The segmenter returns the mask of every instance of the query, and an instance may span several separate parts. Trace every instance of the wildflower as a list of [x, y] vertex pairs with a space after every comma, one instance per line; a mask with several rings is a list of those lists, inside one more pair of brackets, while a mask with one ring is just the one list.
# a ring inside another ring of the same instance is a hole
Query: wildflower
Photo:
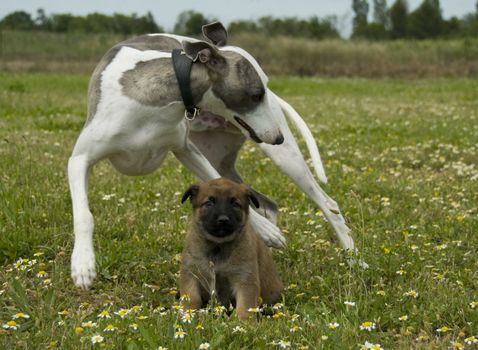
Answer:
[[123, 308], [118, 311], [119, 312], [115, 312], [113, 313], [121, 317], [122, 318], [126, 317], [131, 311], [130, 309], [123, 309]]
[[210, 345], [208, 342], [203, 342], [205, 343], [200, 344], [199, 349], [209, 349]]
[[335, 329], [339, 327], [340, 325], [340, 324], [336, 322], [333, 322], [328, 324], [329, 329]]
[[190, 298], [188, 294], [183, 294], [182, 296], [181, 294], [180, 301], [184, 302], [185, 301], [190, 301]]
[[136, 313], [142, 310], [142, 307], [140, 305], [136, 305], [132, 307], [131, 310], [132, 311]]
[[474, 309], [478, 307], [478, 301], [473, 301], [469, 303], [469, 304], [472, 309]]
[[165, 347], [159, 346], [157, 350], [169, 350]]
[[464, 339], [466, 344], [471, 345], [478, 344], [478, 338], [475, 336], [472, 336], [468, 337]]
[[355, 302], [349, 301], [344, 301], [344, 303], [347, 307], [348, 306], [354, 307], [356, 304]]
[[275, 319], [277, 319], [285, 316], [286, 315], [282, 312], [279, 312], [275, 313], [272, 317]]
[[380, 344], [376, 343], [376, 344], [366, 341], [364, 345], [361, 346], [360, 350], [383, 350], [383, 348]]
[[43, 252], [37, 252], [33, 254], [34, 257], [38, 257], [44, 254]]
[[95, 335], [91, 337], [91, 340], [93, 344], [102, 343], [104, 341], [104, 337], [103, 337], [100, 335]]
[[294, 333], [298, 331], [302, 330], [302, 327], [296, 325], [294, 326], [290, 329], [291, 334], [292, 333]]
[[93, 328], [97, 326], [97, 324], [96, 323], [91, 321], [86, 321], [88, 322], [84, 322], [80, 325], [84, 328]]
[[192, 312], [189, 312], [185, 313], [181, 319], [182, 322], [185, 323], [191, 323], [194, 314]]
[[108, 324], [104, 329], [105, 332], [113, 332], [117, 330], [117, 327], [113, 326], [112, 324]]
[[436, 328], [436, 332], [441, 333], [445, 333], [451, 330], [450, 329], [450, 328], [446, 326], [443, 326], [441, 327], [437, 329]]
[[291, 343], [287, 341], [281, 340], [277, 342], [276, 345], [281, 348], [289, 348], [291, 347]]
[[464, 349], [464, 345], [460, 342], [456, 341], [450, 341], [451, 345], [450, 349], [464, 350], [462, 349]]
[[214, 309], [214, 315], [218, 316], [223, 315], [221, 314], [227, 311], [227, 310], [224, 306], [220, 305], [221, 306], [216, 306]]
[[245, 333], [246, 331], [243, 327], [239, 326], [237, 326], [233, 328], [232, 333]]
[[411, 291], [408, 291], [404, 293], [403, 292], [403, 296], [406, 296], [414, 298], [414, 299], [418, 298], [419, 294], [419, 293], [414, 290], [409, 290]]
[[327, 335], [323, 335], [322, 334], [321, 339], [325, 341], [326, 339], [327, 341], [328, 337]]
[[175, 333], [174, 338], [175, 339], [184, 339], [184, 338], [186, 334], [183, 330], [182, 328], [178, 328]]
[[261, 309], [257, 307], [252, 307], [254, 308], [250, 308], [249, 307], [248, 312], [257, 313], [261, 312]]
[[204, 328], [200, 322], [195, 328], [197, 330], [204, 330]]
[[23, 318], [25, 319], [29, 319], [30, 317], [30, 316], [22, 312], [19, 312], [12, 316], [13, 319]]
[[18, 328], [17, 322], [16, 322], [12, 320], [10, 321], [9, 321], [5, 324], [4, 324], [1, 326], [5, 329], [17, 330]]
[[67, 310], [63, 310], [59, 312], [58, 311], [58, 315], [63, 316], [67, 316], [69, 315], [69, 311]]
[[408, 320], [408, 315], [404, 315], [397, 318], [399, 319], [397, 320], [404, 321]]
[[105, 310], [101, 312], [100, 312], [97, 317], [100, 318], [104, 319], [108, 319], [111, 318], [109, 311]]
[[385, 296], [385, 294], [386, 294], [384, 290], [380, 290], [376, 292], [376, 294], [381, 296]]
[[374, 322], [366, 321], [367, 322], [363, 322], [360, 326], [360, 329], [363, 330], [369, 331], [369, 332], [375, 329], [376, 328], [376, 324]]
[[138, 324], [134, 323], [128, 326], [134, 330], [137, 330], [138, 328]]
[[148, 319], [150, 317], [143, 315], [141, 315], [136, 318], [140, 320]]
[[396, 270], [396, 274], [401, 275], [402, 276], [406, 274], [406, 271], [402, 269], [401, 269], [397, 271]]
[[281, 303], [276, 303], [276, 304], [272, 306], [272, 309], [276, 311], [283, 308], [283, 304]]
[[42, 270], [40, 271], [36, 274], [37, 277], [42, 278], [46, 277], [47, 275], [46, 271]]
[[80, 327], [76, 327], [75, 330], [75, 334], [79, 335], [83, 333], [84, 332], [84, 328]]

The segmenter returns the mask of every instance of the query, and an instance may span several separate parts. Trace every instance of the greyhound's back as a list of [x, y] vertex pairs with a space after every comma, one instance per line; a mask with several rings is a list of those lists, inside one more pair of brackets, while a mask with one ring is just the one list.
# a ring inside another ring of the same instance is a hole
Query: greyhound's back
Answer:
[[88, 115], [85, 126], [91, 121], [96, 113], [96, 108], [101, 97], [101, 77], [103, 72], [106, 68], [114, 59], [122, 47], [129, 47], [141, 51], [153, 50], [156, 51], [170, 52], [174, 49], [181, 49], [181, 39], [195, 40], [194, 39], [168, 34], [147, 34], [125, 40], [117, 44], [108, 50], [97, 65], [90, 79], [88, 90]]

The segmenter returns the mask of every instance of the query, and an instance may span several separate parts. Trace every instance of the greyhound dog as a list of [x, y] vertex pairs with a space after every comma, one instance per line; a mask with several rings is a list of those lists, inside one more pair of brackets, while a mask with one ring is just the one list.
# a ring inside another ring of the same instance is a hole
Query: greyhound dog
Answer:
[[[87, 193], [88, 171], [96, 162], [107, 158], [119, 172], [128, 175], [143, 175], [151, 173], [159, 167], [169, 151], [195, 175], [204, 182], [222, 176], [243, 182], [235, 168], [237, 153], [247, 138], [257, 143], [261, 150], [317, 204], [333, 227], [343, 247], [354, 252], [354, 243], [337, 204], [318, 185], [304, 160], [288, 126], [285, 116], [289, 118], [304, 137], [319, 179], [326, 180], [318, 149], [310, 131], [302, 119], [293, 108], [267, 88], [267, 77], [254, 58], [243, 49], [226, 45], [227, 33], [222, 24], [216, 22], [202, 27], [206, 41], [168, 34], [150, 34], [123, 41], [109, 50], [94, 70], [88, 89], [88, 117], [75, 145], [68, 163], [68, 174], [72, 203], [75, 239], [71, 262], [71, 275], [76, 286], [87, 289], [96, 277], [95, 258], [92, 239], [94, 220], [89, 208]], [[278, 206], [264, 195], [257, 194], [262, 212], [250, 211], [250, 224], [269, 246], [284, 247], [285, 239], [275, 224]], [[190, 88], [193, 100], [200, 110], [191, 117], [185, 114], [184, 105], [172, 62], [172, 49], [181, 49], [193, 62], [190, 74]]]

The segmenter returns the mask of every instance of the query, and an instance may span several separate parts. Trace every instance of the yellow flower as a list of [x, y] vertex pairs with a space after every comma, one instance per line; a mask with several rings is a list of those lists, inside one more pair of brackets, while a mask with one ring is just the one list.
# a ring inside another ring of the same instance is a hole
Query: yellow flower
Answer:
[[380, 290], [376, 292], [377, 295], [384, 296], [386, 294], [384, 290]]
[[404, 295], [402, 296], [406, 296], [411, 297], [416, 299], [417, 297], [418, 299], [419, 293], [414, 290], [409, 290], [411, 291], [408, 291], [402, 294]]
[[82, 334], [84, 331], [85, 330], [81, 327], [76, 327], [75, 329], [75, 333], [78, 335]]
[[401, 321], [405, 321], [408, 320], [408, 316], [406, 315], [402, 315], [404, 316], [400, 316], [398, 319]]
[[123, 309], [123, 308], [118, 311], [119, 312], [114, 312], [114, 313], [122, 318], [126, 317], [131, 311], [130, 309]]
[[365, 321], [367, 322], [363, 322], [360, 326], [360, 329], [363, 330], [369, 331], [369, 332], [375, 329], [376, 328], [376, 324], [375, 323], [370, 321]]
[[209, 349], [210, 345], [208, 342], [207, 342], [200, 344], [199, 349]]
[[182, 328], [178, 328], [175, 333], [174, 338], [175, 339], [184, 339], [184, 338], [186, 334], [183, 330]]
[[93, 344], [101, 343], [105, 340], [104, 339], [101, 335], [95, 335], [91, 337], [91, 340]]
[[112, 324], [108, 324], [105, 328], [104, 331], [107, 332], [113, 332], [117, 330], [117, 327], [113, 326]]
[[30, 316], [22, 312], [19, 312], [12, 316], [13, 319], [23, 318], [25, 319], [29, 319], [30, 317]]
[[464, 349], [464, 345], [461, 343], [457, 341], [452, 341], [450, 342], [452, 346], [451, 345], [451, 349], [455, 349], [462, 350]]
[[13, 321], [8, 321], [5, 325], [4, 323], [2, 327], [5, 329], [17, 330], [18, 328], [18, 326], [16, 322], [12, 320]]
[[478, 307], [478, 301], [471, 301], [473, 302], [469, 302], [471, 303], [469, 304], [472, 309], [474, 309]]
[[441, 333], [445, 333], [451, 330], [450, 329], [448, 326], [443, 326], [441, 327], [437, 329], [436, 328], [436, 332]]
[[47, 272], [43, 270], [39, 271], [36, 275], [37, 277], [42, 278], [47, 276]]
[[58, 312], [58, 315], [63, 316], [67, 316], [69, 315], [69, 311], [68, 310], [65, 310]]
[[84, 322], [80, 325], [84, 328], [93, 328], [97, 326], [97, 324], [91, 321], [86, 321], [88, 322]]
[[340, 324], [336, 322], [333, 322], [328, 324], [329, 329], [335, 329], [339, 327], [340, 325]]
[[284, 313], [279, 311], [280, 312], [275, 313], [273, 316], [273, 318], [277, 319], [278, 318], [284, 317], [285, 315]]
[[104, 318], [106, 319], [111, 318], [109, 311], [105, 310], [101, 312], [100, 312], [97, 317], [100, 318]]

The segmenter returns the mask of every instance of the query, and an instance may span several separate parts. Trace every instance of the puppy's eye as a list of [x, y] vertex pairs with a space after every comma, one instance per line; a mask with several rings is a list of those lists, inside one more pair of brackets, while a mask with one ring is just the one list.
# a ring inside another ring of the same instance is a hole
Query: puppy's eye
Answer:
[[241, 209], [242, 207], [242, 206], [239, 200], [235, 198], [232, 198], [231, 200], [231, 204], [234, 208]]
[[215, 203], [215, 199], [214, 197], [210, 197], [200, 206], [205, 207], [210, 207], [214, 205]]

